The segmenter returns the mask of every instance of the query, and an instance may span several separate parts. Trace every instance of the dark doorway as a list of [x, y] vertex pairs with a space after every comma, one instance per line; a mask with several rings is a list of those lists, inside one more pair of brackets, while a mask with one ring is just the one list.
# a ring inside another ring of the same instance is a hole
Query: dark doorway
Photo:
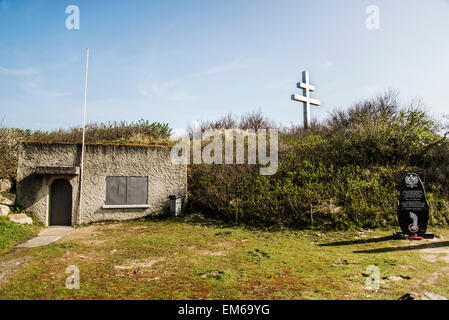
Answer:
[[53, 182], [51, 186], [50, 197], [50, 225], [54, 226], [65, 225], [71, 225], [72, 215], [72, 188], [70, 184], [67, 180], [63, 179], [58, 179]]

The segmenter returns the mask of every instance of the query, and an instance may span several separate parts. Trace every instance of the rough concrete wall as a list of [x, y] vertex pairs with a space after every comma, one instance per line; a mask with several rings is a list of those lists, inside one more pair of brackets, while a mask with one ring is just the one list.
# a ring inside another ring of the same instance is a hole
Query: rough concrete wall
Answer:
[[[170, 148], [118, 145], [87, 145], [84, 160], [83, 191], [80, 217], [77, 216], [78, 185], [79, 183], [78, 176], [37, 176], [32, 174], [36, 166], [79, 166], [80, 146], [59, 144], [24, 144], [21, 149], [18, 170], [18, 203], [31, 210], [34, 214], [36, 219], [46, 224], [48, 218], [47, 211], [49, 187], [56, 178], [67, 178], [72, 185], [73, 213], [72, 220], [74, 224], [80, 224], [98, 221], [135, 219], [149, 215], [156, 215], [169, 210], [169, 195], [178, 194], [186, 196], [187, 192], [187, 165], [175, 165], [170, 162]], [[106, 176], [149, 176], [148, 197], [148, 203], [150, 207], [145, 209], [102, 209], [106, 201]]]
[[72, 223], [76, 224], [77, 220], [76, 214], [79, 181], [77, 176], [57, 176], [37, 175], [33, 173], [37, 166], [76, 166], [79, 161], [80, 150], [76, 145], [54, 144], [50, 145], [40, 144], [21, 144], [19, 151], [19, 157], [17, 173], [17, 185], [16, 190], [17, 196], [16, 203], [24, 207], [33, 213], [33, 218], [48, 226], [48, 214], [49, 190], [52, 182], [59, 178], [67, 179], [72, 184]]
[[[84, 166], [83, 199], [81, 209], [80, 223], [107, 220], [118, 220], [133, 219], [146, 216], [159, 214], [169, 210], [169, 195], [177, 194], [186, 195], [187, 183], [187, 176], [186, 165], [175, 165], [170, 162], [170, 148], [106, 145], [95, 146], [87, 145], [86, 149]], [[146, 209], [103, 209], [102, 206], [106, 204], [106, 176], [149, 176], [148, 197], [148, 203], [150, 207]]]

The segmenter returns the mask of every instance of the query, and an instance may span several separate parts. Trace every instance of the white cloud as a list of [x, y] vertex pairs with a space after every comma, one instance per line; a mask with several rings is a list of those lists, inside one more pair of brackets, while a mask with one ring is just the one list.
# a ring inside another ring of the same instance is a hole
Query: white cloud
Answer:
[[0, 73], [21, 77], [23, 77], [23, 81], [21, 83], [21, 88], [26, 92], [33, 95], [44, 97], [59, 97], [72, 95], [78, 92], [64, 92], [58, 91], [46, 90], [42, 88], [42, 83], [40, 75], [42, 70], [35, 68], [30, 68], [16, 69], [8, 68], [0, 66]]
[[21, 76], [29, 76], [36, 75], [40, 73], [40, 70], [35, 68], [15, 69], [7, 68], [0, 66], [0, 72], [12, 75]]
[[273, 89], [290, 88], [294, 88], [296, 87], [296, 83], [290, 79], [283, 79], [285, 80], [281, 80], [269, 82], [264, 84], [264, 88], [267, 89]]
[[140, 94], [144, 96], [161, 98], [176, 101], [194, 101], [199, 99], [199, 97], [191, 93], [186, 89], [178, 89], [181, 87], [185, 87], [185, 85], [194, 81], [199, 78], [240, 69], [247, 67], [248, 63], [239, 57], [226, 64], [214, 66], [197, 72], [178, 77], [165, 81], [154, 81], [149, 78], [149, 79], [138, 84], [137, 89]]
[[34, 95], [42, 97], [59, 97], [68, 96], [78, 93], [76, 92], [67, 92], [55, 91], [43, 89], [40, 84], [42, 82], [36, 79], [28, 80], [27, 80], [22, 83], [22, 89], [28, 93]]
[[201, 71], [195, 74], [191, 74], [194, 76], [201, 76], [212, 75], [224, 72], [246, 68], [248, 64], [240, 57], [238, 57], [229, 63], [222, 65], [215, 66]]
[[194, 101], [199, 99], [188, 92], [189, 91], [176, 89], [177, 85], [182, 81], [178, 78], [176, 78], [170, 81], [154, 83], [149, 81], [139, 84], [138, 91], [141, 95], [149, 97], [154, 97], [161, 98], [174, 101]]

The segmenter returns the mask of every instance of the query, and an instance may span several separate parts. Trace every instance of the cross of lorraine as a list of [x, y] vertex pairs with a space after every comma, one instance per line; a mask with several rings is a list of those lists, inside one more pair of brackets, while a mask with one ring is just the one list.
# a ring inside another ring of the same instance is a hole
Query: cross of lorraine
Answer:
[[309, 79], [309, 71], [302, 71], [302, 82], [297, 83], [297, 88], [303, 89], [303, 96], [295, 94], [291, 95], [291, 100], [303, 102], [304, 106], [304, 128], [309, 130], [310, 126], [310, 105], [320, 106], [320, 101], [316, 99], [310, 98], [310, 92], [314, 92], [315, 88], [314, 86], [310, 84]]

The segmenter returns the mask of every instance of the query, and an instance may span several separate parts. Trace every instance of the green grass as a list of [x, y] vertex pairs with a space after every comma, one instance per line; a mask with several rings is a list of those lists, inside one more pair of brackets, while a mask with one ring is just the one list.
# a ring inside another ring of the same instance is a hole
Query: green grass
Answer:
[[[272, 232], [234, 227], [224, 227], [205, 221], [201, 223], [175, 218], [167, 220], [111, 223], [83, 227], [56, 243], [44, 247], [19, 250], [13, 254], [31, 256], [32, 260], [0, 287], [0, 299], [396, 299], [407, 292], [418, 290], [449, 296], [449, 280], [445, 275], [448, 265], [443, 261], [431, 262], [424, 259], [422, 250], [413, 250], [415, 245], [434, 244], [438, 242], [413, 242], [405, 240], [395, 240], [369, 241], [375, 238], [388, 236], [393, 230], [337, 232], [319, 233], [315, 231], [282, 231]], [[377, 292], [364, 289], [367, 277], [366, 267], [374, 265], [380, 269], [381, 287]], [[79, 266], [81, 287], [78, 291], [65, 289], [66, 268], [71, 265]], [[444, 238], [449, 236], [449, 229], [440, 229], [435, 231]], [[405, 250], [393, 250], [402, 245]], [[400, 280], [392, 281], [389, 276]]]
[[7, 217], [0, 217], [0, 255], [6, 252], [16, 244], [20, 242], [35, 236], [37, 234], [40, 227], [36, 224], [30, 225], [23, 225], [11, 222]]

